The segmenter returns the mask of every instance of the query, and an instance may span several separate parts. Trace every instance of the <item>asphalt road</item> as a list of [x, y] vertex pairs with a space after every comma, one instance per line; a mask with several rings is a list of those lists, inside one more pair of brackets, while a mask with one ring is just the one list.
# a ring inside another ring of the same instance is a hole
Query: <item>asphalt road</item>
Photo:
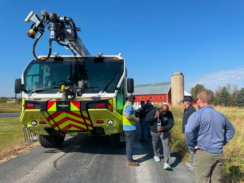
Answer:
[[0, 113], [0, 118], [5, 117], [19, 117], [20, 115], [20, 113]]
[[139, 140], [140, 132], [138, 129], [136, 142], [134, 150], [134, 159], [137, 159], [140, 164], [140, 167], [126, 167], [125, 164], [126, 163], [125, 148], [112, 148], [109, 144], [109, 139], [105, 137], [97, 138], [93, 136], [81, 135], [73, 137], [67, 137], [63, 147], [59, 149], [46, 149], [40, 146], [32, 150], [27, 153], [0, 165], [0, 182], [3, 183], [9, 182], [24, 183], [39, 183], [41, 182], [46, 183], [50, 182], [55, 183], [66, 183], [70, 182], [75, 183], [81, 182], [82, 183], [146, 183], [194, 183], [195, 181], [194, 173], [188, 171], [184, 163], [175, 153], [171, 153], [172, 171], [163, 170], [163, 159], [159, 162], [155, 162], [153, 158], [153, 153], [151, 139], [150, 137], [148, 143], [140, 143]]

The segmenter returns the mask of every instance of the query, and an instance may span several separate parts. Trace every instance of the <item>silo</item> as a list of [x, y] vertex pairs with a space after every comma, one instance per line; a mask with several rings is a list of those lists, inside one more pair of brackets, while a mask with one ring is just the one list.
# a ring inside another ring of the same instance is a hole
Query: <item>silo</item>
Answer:
[[172, 104], [175, 105], [179, 105], [182, 100], [183, 100], [184, 96], [184, 77], [183, 73], [179, 72], [179, 70], [177, 70], [177, 72], [172, 75], [171, 78], [171, 88]]

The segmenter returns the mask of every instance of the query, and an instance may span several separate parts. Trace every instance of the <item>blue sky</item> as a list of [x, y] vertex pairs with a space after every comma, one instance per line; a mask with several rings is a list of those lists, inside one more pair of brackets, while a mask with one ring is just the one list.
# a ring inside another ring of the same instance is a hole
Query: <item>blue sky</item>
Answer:
[[[189, 92], [192, 86], [198, 83], [204, 84], [208, 88], [214, 90], [219, 86], [223, 86], [228, 83], [237, 84], [239, 88], [244, 86], [244, 0], [238, 0], [233, 1], [225, 0], [198, 0], [200, 1], [192, 0], [153, 0], [149, 1], [139, 0], [109, 0], [97, 1], [93, 0], [81, 1], [73, 1], [75, 0], [63, 1], [59, 0], [53, 1], [48, 1], [44, 0], [40, 1], [0, 0], [0, 22], [1, 26], [0, 33], [1, 37], [0, 50], [0, 96], [14, 96], [14, 82], [16, 78], [20, 78], [24, 69], [32, 58], [32, 46], [34, 41], [25, 35], [31, 25], [24, 22], [24, 20], [31, 10], [40, 15], [40, 11], [43, 9], [49, 12], [54, 11], [61, 16], [65, 15], [73, 18], [77, 26], [81, 28], [79, 35], [92, 55], [96, 55], [100, 50], [105, 54], [118, 54], [120, 51], [126, 60], [128, 71], [128, 77], [134, 78], [136, 84], [144, 84], [170, 81], [172, 74], [179, 70], [185, 74], [185, 90]], [[46, 30], [45, 34], [37, 46], [37, 55], [44, 55], [48, 53], [48, 40], [49, 32]], [[54, 43], [53, 50], [63, 54], [70, 54], [70, 51], [66, 50]]]

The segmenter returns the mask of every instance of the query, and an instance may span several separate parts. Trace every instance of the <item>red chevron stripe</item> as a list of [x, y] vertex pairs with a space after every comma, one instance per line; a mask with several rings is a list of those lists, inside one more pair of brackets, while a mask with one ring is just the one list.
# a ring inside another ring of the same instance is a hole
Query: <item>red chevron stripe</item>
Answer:
[[73, 113], [75, 112], [67, 111], [69, 112], [65, 112], [69, 114], [77, 117], [83, 119], [81, 115], [82, 114]]
[[48, 115], [47, 119], [49, 122], [52, 121], [51, 117], [49, 116]]
[[54, 123], [53, 125], [52, 123], [53, 128], [57, 127], [58, 126]]
[[83, 125], [87, 125], [85, 123], [74, 119], [68, 117], [64, 117], [64, 118], [57, 122], [56, 121], [57, 125], [61, 126], [60, 125], [69, 120]]
[[[80, 118], [83, 119], [81, 115], [70, 111], [69, 112], [65, 112], [67, 113]], [[90, 122], [89, 118], [88, 118], [84, 116], [84, 119], [89, 121]], [[87, 123], [88, 126], [92, 127], [92, 125]]]
[[57, 117], [64, 112], [54, 112], [51, 116], [53, 119]]
[[90, 119], [88, 117], [84, 116], [84, 118], [86, 121], [90, 121]]
[[67, 130], [71, 128], [72, 127], [74, 127], [81, 130], [88, 130], [86, 129], [72, 124], [70, 124], [61, 129], [63, 130]]

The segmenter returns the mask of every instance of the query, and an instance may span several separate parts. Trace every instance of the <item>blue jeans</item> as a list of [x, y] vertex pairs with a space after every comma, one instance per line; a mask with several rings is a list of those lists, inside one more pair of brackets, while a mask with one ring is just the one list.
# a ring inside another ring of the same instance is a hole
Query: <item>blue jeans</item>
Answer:
[[145, 118], [141, 118], [143, 119], [140, 119], [141, 132], [142, 136], [141, 139], [145, 141], [147, 141], [147, 137], [148, 137], [147, 133], [148, 125]]
[[191, 155], [191, 161], [190, 163], [193, 167], [193, 160], [194, 152], [193, 151], [189, 149], [189, 151]]
[[136, 131], [134, 130], [132, 131], [125, 131], [124, 134], [125, 132], [126, 144], [126, 149], [127, 161], [132, 161], [133, 150], [135, 138]]

